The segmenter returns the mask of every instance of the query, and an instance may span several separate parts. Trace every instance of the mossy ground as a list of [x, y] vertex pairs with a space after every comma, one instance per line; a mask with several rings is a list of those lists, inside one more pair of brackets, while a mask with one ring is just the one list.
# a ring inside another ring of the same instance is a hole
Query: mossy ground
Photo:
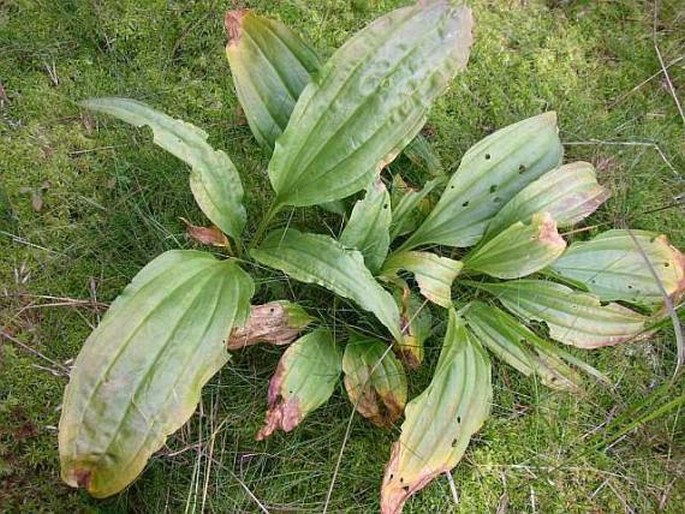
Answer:
[[[160, 512], [165, 511], [258, 512], [260, 503], [270, 512], [321, 512], [351, 411], [341, 386], [328, 405], [314, 413], [295, 431], [258, 444], [252, 439], [263, 418], [267, 382], [281, 351], [262, 347], [241, 354], [207, 387], [199, 413], [155, 456], [140, 479], [122, 495], [99, 502], [60, 483], [55, 432], [65, 377], [52, 372], [75, 356], [106, 305], [144, 264], [165, 249], [189, 246], [179, 216], [202, 223], [187, 186], [187, 168], [152, 145], [148, 134], [81, 111], [74, 102], [93, 96], [114, 95], [134, 97], [207, 129], [214, 145], [227, 151], [242, 174], [252, 228], [270, 198], [265, 157], [241, 119], [224, 54], [223, 13], [232, 2], [209, 0], [183, 2], [119, 0], [110, 2], [0, 1], [0, 325], [6, 336], [0, 342], [0, 512]], [[685, 187], [685, 130], [667, 83], [660, 71], [654, 44], [654, 4], [632, 0], [609, 2], [473, 1], [477, 20], [476, 41], [469, 68], [437, 104], [429, 119], [438, 153], [452, 170], [468, 147], [493, 129], [545, 110], [557, 109], [568, 158], [592, 161], [614, 196], [588, 224], [626, 225], [668, 233], [675, 245], [685, 247], [682, 197]], [[680, 407], [666, 404], [684, 395], [682, 386], [660, 388], [673, 371], [675, 346], [672, 327], [667, 326], [647, 342], [597, 351], [585, 356], [612, 379], [613, 389], [588, 383], [587, 392], [578, 396], [554, 393], [496, 363], [494, 412], [453, 474], [461, 511], [540, 512], [681, 512], [685, 501], [684, 427]], [[263, 1], [240, 3], [281, 18], [328, 55], [368, 20], [404, 2], [392, 0]], [[381, 471], [398, 428], [385, 434], [354, 418], [328, 511], [369, 512], [376, 510]], [[685, 9], [679, 0], [660, 1], [655, 37], [678, 95], [685, 89]], [[457, 510], [446, 478], [440, 478], [408, 504], [405, 512], [449, 512]], [[284, 282], [263, 281], [257, 299], [293, 292], [311, 308], [329, 298]], [[414, 395], [426, 384], [440, 345], [431, 340], [427, 369], [410, 378]], [[320, 211], [297, 211], [292, 221], [337, 230], [334, 220], [322, 224]], [[390, 168], [414, 178], [420, 173], [401, 159]]]

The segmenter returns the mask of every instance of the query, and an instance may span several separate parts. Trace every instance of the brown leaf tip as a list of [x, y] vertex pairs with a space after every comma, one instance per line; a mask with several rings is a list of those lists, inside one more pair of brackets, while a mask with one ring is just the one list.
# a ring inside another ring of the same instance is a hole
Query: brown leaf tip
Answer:
[[229, 39], [229, 46], [236, 45], [239, 43], [242, 29], [243, 19], [248, 13], [249, 9], [240, 9], [238, 10], [228, 11], [225, 16], [225, 25]]
[[91, 480], [93, 475], [89, 469], [76, 469], [73, 471], [73, 475], [76, 482], [76, 487], [83, 487], [89, 489]]
[[558, 232], [556, 222], [549, 213], [545, 212], [534, 215], [533, 222], [537, 229], [537, 233], [535, 238], [541, 242], [553, 247], [565, 248], [566, 243], [562, 236]]

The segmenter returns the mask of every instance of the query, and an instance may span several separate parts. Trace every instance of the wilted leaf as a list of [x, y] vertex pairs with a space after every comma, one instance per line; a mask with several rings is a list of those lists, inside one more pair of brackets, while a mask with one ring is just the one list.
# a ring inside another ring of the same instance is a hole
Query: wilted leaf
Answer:
[[217, 226], [205, 227], [194, 225], [184, 218], [180, 218], [186, 226], [186, 232], [189, 237], [200, 244], [218, 247], [230, 247], [229, 241], [224, 233]]
[[206, 216], [225, 233], [238, 240], [246, 222], [246, 215], [243, 203], [243, 190], [240, 178], [236, 169], [232, 162], [224, 152], [213, 149], [207, 142], [208, 134], [192, 124], [170, 117], [140, 102], [129, 99], [112, 97], [91, 99], [80, 103], [84, 107], [111, 115], [137, 127], [148, 126], [153, 130], [154, 142], [159, 146], [186, 163], [191, 167], [190, 186], [195, 199]]
[[306, 87], [297, 103], [282, 137], [278, 139], [269, 167], [269, 177], [277, 194], [276, 205], [308, 206], [346, 197], [367, 186], [383, 167], [390, 163], [421, 129], [433, 100], [442, 93], [456, 73], [465, 66], [470, 49], [472, 20], [470, 10], [463, 6], [453, 6], [446, 0], [425, 0], [415, 5], [399, 9], [381, 17], [356, 34], [330, 58], [313, 82]]
[[280, 360], [275, 373], [270, 382], [268, 393], [268, 408], [264, 427], [256, 435], [256, 440], [263, 440], [279, 429], [288, 432], [292, 430], [303, 420], [306, 415], [326, 402], [332, 394], [341, 371], [341, 357], [331, 333], [324, 329], [319, 329], [302, 337], [288, 347]]
[[86, 487], [94, 497], [107, 497], [120, 491], [133, 481], [142, 470], [150, 456], [164, 444], [166, 437], [182, 426], [193, 413], [199, 401], [201, 388], [227, 361], [226, 340], [228, 330], [244, 322], [249, 312], [249, 302], [254, 290], [253, 280], [232, 261], [220, 261], [206, 253], [194, 251], [168, 251], [142, 269], [112, 305], [100, 324], [86, 341], [76, 360], [65, 394], [60, 423], [59, 448], [63, 480], [72, 486]]
[[664, 291], [676, 304], [685, 291], [685, 256], [677, 249], [670, 245], [666, 236], [638, 230], [610, 230], [599, 235], [590, 241], [574, 243], [551, 268], [563, 277], [580, 283], [603, 300], [620, 300], [640, 304], [656, 304], [664, 302]]
[[527, 276], [544, 268], [551, 264], [562, 254], [566, 247], [566, 243], [557, 231], [555, 220], [547, 213], [536, 213], [528, 224], [516, 222], [498, 235], [478, 247], [464, 258], [464, 271], [476, 271], [500, 278], [509, 279]]
[[275, 301], [265, 304], [251, 306], [249, 318], [244, 325], [234, 328], [229, 338], [227, 345], [229, 350], [238, 350], [262, 342], [278, 345], [285, 345], [291, 343], [313, 320], [302, 307], [297, 304], [287, 301]]
[[422, 301], [400, 278], [394, 281], [399, 283], [400, 287], [396, 288], [394, 296], [400, 310], [402, 337], [401, 341], [395, 343], [394, 347], [397, 354], [408, 367], [413, 370], [417, 369], [423, 361], [424, 355], [424, 345], [432, 330], [432, 316], [426, 301]]
[[538, 344], [541, 338], [524, 326], [521, 322], [499, 309], [477, 301], [470, 304], [464, 315], [469, 328], [473, 331], [479, 341], [500, 358], [526, 376], [536, 374], [544, 385], [557, 389], [565, 389], [574, 390], [579, 388], [577, 374], [563, 362], [561, 358], [545, 348], [543, 344]]
[[344, 382], [350, 400], [360, 414], [376, 425], [382, 427], [390, 427], [395, 423], [402, 413], [407, 399], [407, 384], [404, 369], [386, 343], [378, 340], [361, 336], [350, 337], [343, 356], [342, 367], [344, 374]]
[[396, 340], [401, 341], [399, 311], [391, 295], [381, 287], [366, 267], [360, 252], [346, 248], [337, 241], [327, 236], [303, 233], [293, 229], [271, 232], [258, 248], [251, 251], [253, 258], [264, 265], [281, 270], [293, 278], [302, 282], [318, 284], [343, 297], [352, 300], [364, 309], [373, 313], [388, 329]]
[[451, 307], [448, 326], [440, 357], [432, 381], [425, 391], [407, 405], [400, 438], [393, 446], [390, 460], [386, 467], [381, 494], [381, 510], [383, 514], [395, 514], [401, 512], [404, 504], [408, 498], [442, 473], [450, 471], [461, 460], [472, 435], [479, 429], [489, 414], [492, 395], [490, 362], [484, 352], [466, 329]]
[[248, 10], [239, 10], [226, 13], [225, 22], [229, 37], [226, 51], [238, 97], [247, 118], [248, 124], [259, 143], [272, 151], [276, 140], [286, 127], [295, 104], [305, 86], [311, 81], [311, 75], [320, 68], [320, 61], [314, 50], [292, 31], [279, 21], [258, 15]]
[[367, 189], [364, 199], [358, 201], [353, 208], [351, 216], [340, 237], [340, 242], [348, 247], [355, 248], [362, 253], [366, 266], [373, 274], [377, 273], [385, 260], [390, 242], [389, 231], [391, 217], [390, 197], [382, 181], [378, 180]]
[[552, 282], [539, 280], [518, 280], [509, 282], [481, 284], [476, 285], [494, 294], [507, 309], [524, 320], [546, 322], [550, 331], [550, 337], [563, 343], [587, 349], [613, 345], [630, 340], [636, 340], [647, 335], [645, 331], [648, 318], [616, 303], [602, 305], [597, 297], [591, 294], [575, 291], [566, 286]]
[[594, 167], [589, 162], [573, 162], [559, 167], [545, 174], [524, 188], [499, 211], [488, 225], [486, 238], [491, 238], [519, 220], [527, 224], [536, 212], [548, 212], [560, 227], [568, 227], [577, 223], [595, 211], [610, 195], [609, 191], [598, 184]]
[[428, 252], [415, 252], [411, 251], [390, 256], [384, 265], [383, 274], [390, 276], [396, 274], [398, 270], [403, 269], [413, 273], [422, 295], [436, 304], [446, 308], [452, 305], [451, 294], [451, 287], [454, 280], [462, 269], [463, 263]]
[[546, 172], [560, 164], [563, 153], [563, 148], [559, 139], [555, 112], [548, 112], [508, 126], [488, 136], [469, 149], [464, 156], [458, 169], [451, 178], [438, 203], [423, 223], [402, 246], [402, 249], [410, 249], [422, 245], [434, 243], [458, 247], [467, 247], [476, 243], [482, 237], [491, 218], [523, 188]]

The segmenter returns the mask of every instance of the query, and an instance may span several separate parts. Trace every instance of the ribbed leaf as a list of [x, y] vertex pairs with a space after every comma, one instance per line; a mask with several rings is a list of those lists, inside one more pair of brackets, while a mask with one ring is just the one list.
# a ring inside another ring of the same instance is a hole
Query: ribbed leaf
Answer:
[[430, 207], [427, 197], [436, 187], [443, 183], [444, 177], [437, 178], [427, 182], [421, 190], [415, 190], [409, 187], [398, 174], [393, 178], [393, 189], [391, 197], [393, 198], [392, 213], [392, 221], [390, 229], [390, 236], [391, 240], [414, 230], [425, 217], [426, 213], [422, 212], [426, 207], [430, 210]]
[[547, 213], [536, 213], [529, 224], [525, 224], [519, 221], [515, 223], [489, 241], [478, 247], [464, 259], [464, 271], [478, 271], [495, 277], [507, 279], [523, 277], [531, 274], [544, 268], [552, 263], [562, 254], [566, 247], [566, 243], [557, 231], [555, 220]]
[[630, 340], [636, 340], [644, 335], [648, 318], [613, 302], [603, 306], [595, 295], [575, 291], [566, 286], [552, 282], [537, 280], [519, 280], [494, 284], [477, 284], [482, 288], [497, 296], [504, 306], [514, 314], [527, 321], [542, 321], [548, 325], [551, 338], [566, 344], [588, 349], [613, 345]]
[[568, 227], [577, 223], [595, 211], [610, 195], [609, 191], [598, 184], [594, 167], [588, 162], [573, 162], [559, 167], [543, 175], [523, 189], [498, 212], [487, 227], [486, 239], [492, 237], [518, 221], [528, 224], [535, 212], [549, 212], [559, 227]]
[[402, 413], [407, 399], [407, 384], [405, 372], [402, 365], [392, 352], [387, 344], [379, 340], [357, 335], [352, 335], [347, 345], [343, 356], [342, 367], [344, 374], [344, 382], [350, 400], [360, 414], [376, 425], [382, 427], [390, 427], [395, 423]]
[[307, 206], [343, 198], [365, 187], [383, 167], [393, 160], [421, 129], [432, 101], [443, 92], [454, 75], [466, 65], [471, 41], [471, 13], [467, 8], [453, 6], [446, 0], [425, 0], [413, 6], [399, 9], [379, 18], [354, 36], [330, 58], [314, 81], [306, 87], [296, 105], [287, 128], [277, 142], [269, 168], [271, 182], [277, 194], [276, 205]]
[[384, 263], [383, 276], [394, 276], [401, 268], [414, 274], [422, 295], [434, 303], [446, 308], [452, 305], [451, 294], [451, 287], [454, 280], [462, 269], [463, 263], [428, 252], [416, 252], [412, 251], [393, 255]]
[[463, 323], [450, 308], [448, 326], [438, 364], [431, 383], [423, 393], [408, 403], [399, 441], [393, 445], [391, 456], [386, 468], [381, 493], [381, 510], [383, 514], [400, 513], [407, 498], [424, 487], [435, 477], [454, 468], [463, 456], [471, 437], [481, 426], [489, 414], [492, 395], [490, 362], [481, 347], [468, 333]]
[[294, 342], [281, 357], [275, 373], [270, 382], [268, 393], [268, 408], [264, 427], [256, 435], [256, 440], [263, 440], [278, 429], [288, 432], [292, 430], [303, 420], [306, 415], [325, 403], [332, 394], [341, 371], [341, 356], [331, 333], [325, 329], [318, 329]]
[[389, 229], [392, 217], [391, 213], [390, 196], [382, 181], [378, 180], [367, 188], [365, 197], [355, 204], [348, 222], [340, 237], [341, 243], [348, 247], [355, 248], [361, 252], [368, 269], [374, 274], [379, 271], [386, 257], [390, 242]]
[[598, 295], [603, 300], [620, 300], [640, 304], [656, 304], [664, 302], [664, 291], [676, 303], [685, 290], [685, 256], [677, 249], [670, 245], [666, 236], [660, 236], [646, 231], [610, 230], [599, 235], [590, 241], [574, 243], [551, 268], [565, 278], [582, 283], [590, 291]]
[[482, 343], [497, 356], [522, 373], [527, 376], [534, 374], [538, 376], [543, 384], [552, 388], [573, 390], [579, 388], [577, 374], [564, 363], [562, 359], [539, 343], [541, 338], [527, 328], [517, 319], [499, 309], [477, 301], [470, 304], [464, 315], [468, 326]]
[[402, 332], [402, 340], [395, 343], [394, 348], [400, 359], [412, 370], [417, 369], [423, 361], [425, 342], [431, 334], [432, 328], [432, 316], [426, 301], [422, 301], [420, 297], [413, 292], [401, 278], [392, 280], [398, 285], [394, 292], [395, 299], [400, 309], [400, 316]]
[[249, 301], [255, 289], [251, 278], [231, 261], [219, 261], [209, 254], [195, 251], [168, 251], [142, 269], [112, 305], [100, 324], [87, 340], [77, 358], [65, 393], [59, 432], [59, 447], [63, 478], [69, 485], [86, 487], [93, 496], [106, 497], [121, 491], [141, 472], [150, 455], [161, 447], [168, 436], [182, 426], [193, 413], [199, 401], [201, 388], [228, 360], [225, 343], [228, 331], [244, 322], [249, 312]]
[[228, 350], [238, 350], [262, 342], [278, 345], [285, 345], [290, 343], [314, 320], [300, 305], [287, 301], [275, 301], [264, 304], [251, 306], [249, 318], [245, 324], [234, 329], [229, 338], [227, 345]]
[[320, 60], [313, 49], [291, 30], [279, 21], [257, 15], [247, 10], [227, 12], [225, 20], [229, 40], [226, 51], [239, 101], [244, 111], [249, 125], [258, 142], [267, 148], [273, 150], [275, 142], [287, 125], [294, 106], [302, 91], [310, 81], [312, 76], [321, 66]]
[[260, 263], [280, 270], [299, 281], [318, 284], [343, 297], [352, 300], [364, 309], [373, 313], [388, 329], [396, 340], [401, 340], [399, 311], [391, 295], [378, 284], [364, 264], [362, 255], [358, 251], [345, 248], [337, 241], [327, 236], [301, 233], [293, 229], [282, 231], [275, 231], [269, 234], [257, 249], [252, 250], [251, 255]]
[[439, 202], [423, 223], [401, 248], [408, 249], [431, 243], [460, 247], [466, 247], [475, 244], [482, 237], [491, 218], [523, 188], [546, 172], [560, 165], [563, 149], [559, 139], [555, 112], [549, 112], [522, 121], [499, 130], [479, 142], [466, 152], [457, 171], [452, 176]]
[[211, 221], [232, 238], [238, 240], [246, 222], [246, 215], [243, 203], [243, 189], [239, 175], [231, 160], [223, 151], [215, 150], [207, 143], [208, 134], [192, 124], [172, 118], [140, 102], [129, 99], [112, 97], [91, 99], [80, 103], [86, 108], [105, 113], [138, 127], [146, 125], [153, 129], [154, 143], [191, 166], [190, 186], [195, 199], [203, 212]]

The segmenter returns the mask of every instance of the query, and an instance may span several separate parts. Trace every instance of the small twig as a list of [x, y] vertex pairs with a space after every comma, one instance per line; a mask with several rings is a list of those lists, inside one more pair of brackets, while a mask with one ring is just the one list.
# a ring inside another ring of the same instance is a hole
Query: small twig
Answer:
[[[69, 377], [69, 370], [61, 364], [46, 356], [37, 350], [34, 349], [9, 334], [4, 330], [0, 331], [0, 335], [26, 351], [40, 358], [54, 366], [61, 371], [61, 375]], [[56, 370], [51, 370], [57, 374]]]
[[676, 176], [680, 177], [681, 175], [670, 162], [658, 144], [652, 142], [632, 141], [607, 141], [595, 139], [591, 139], [586, 141], [573, 141], [564, 143], [564, 146], [600, 145], [613, 146], [625, 146], [648, 147], [652, 148], [657, 151], [663, 161]]
[[667, 84], [681, 118], [685, 127], [685, 114], [679, 100], [669, 75], [657, 42], [658, 9], [658, 1], [655, 0], [654, 5], [653, 37], [653, 42], [656, 54], [658, 59]]
[[455, 505], [455, 509], [459, 504], [459, 497], [457, 489], [453, 478], [451, 472], [447, 471], [443, 474], [447, 477], [452, 496]]
[[635, 92], [655, 78], [663, 73], [674, 65], [685, 59], [685, 55], [677, 58], [672, 61], [667, 65], [656, 72], [649, 77], [645, 79], [629, 91], [621, 95], [608, 105], [608, 109], [611, 109], [624, 100], [629, 96]]

